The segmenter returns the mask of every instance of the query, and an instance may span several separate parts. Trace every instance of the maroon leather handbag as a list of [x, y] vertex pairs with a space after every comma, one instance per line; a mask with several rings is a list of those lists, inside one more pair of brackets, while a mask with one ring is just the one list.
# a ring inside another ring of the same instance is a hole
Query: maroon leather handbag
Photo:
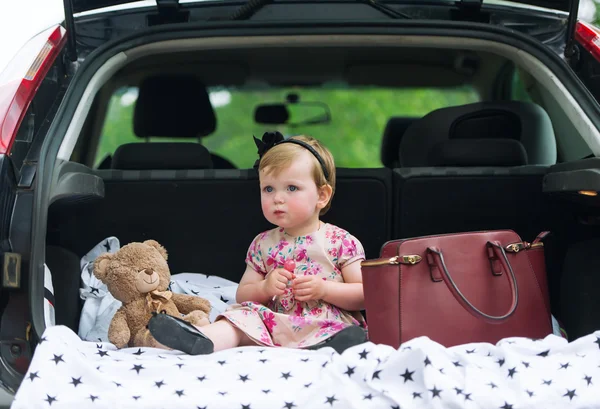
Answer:
[[425, 336], [447, 347], [472, 342], [496, 342], [503, 338], [515, 336], [541, 339], [552, 332], [552, 326], [542, 239], [549, 233], [542, 232], [533, 243], [524, 242], [513, 230], [500, 230], [441, 235], [389, 241], [382, 247], [381, 258], [362, 262], [362, 270], [365, 305], [370, 341], [390, 345], [396, 348], [402, 343], [419, 336]]

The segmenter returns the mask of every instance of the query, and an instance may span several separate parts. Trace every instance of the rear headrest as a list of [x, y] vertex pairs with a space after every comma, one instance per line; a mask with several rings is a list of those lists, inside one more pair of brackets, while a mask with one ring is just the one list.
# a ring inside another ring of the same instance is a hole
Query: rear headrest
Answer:
[[518, 141], [510, 139], [454, 139], [440, 142], [439, 142], [430, 150], [428, 158], [429, 166], [438, 166], [442, 167], [449, 166], [516, 166], [527, 165], [527, 154], [522, 144]]
[[212, 160], [209, 151], [203, 146], [197, 143], [190, 143], [178, 142], [172, 143], [168, 142], [162, 143], [149, 142], [147, 143], [131, 143], [122, 145], [117, 148], [113, 156], [111, 168], [123, 170], [168, 170], [191, 169], [209, 169], [213, 167]]
[[153, 137], [195, 138], [210, 135], [216, 129], [216, 118], [205, 86], [194, 76], [161, 75], [147, 78], [141, 83], [134, 112], [134, 131], [137, 136], [142, 138]]
[[[434, 166], [429, 162], [431, 150], [439, 143], [450, 140], [465, 139], [506, 139], [520, 142], [525, 150], [528, 163], [538, 165], [551, 165], [556, 163], [556, 142], [550, 118], [544, 110], [536, 104], [514, 101], [504, 101], [502, 102], [484, 102], [440, 109], [433, 111], [411, 125], [406, 131], [400, 143], [399, 155], [401, 167]], [[501, 158], [499, 153], [499, 158], [493, 161], [498, 163]], [[498, 166], [510, 166], [507, 164]]]
[[414, 117], [391, 117], [387, 123], [383, 135], [381, 147], [381, 161], [386, 168], [395, 168], [399, 166], [398, 159], [398, 153], [401, 139], [407, 128], [419, 118]]

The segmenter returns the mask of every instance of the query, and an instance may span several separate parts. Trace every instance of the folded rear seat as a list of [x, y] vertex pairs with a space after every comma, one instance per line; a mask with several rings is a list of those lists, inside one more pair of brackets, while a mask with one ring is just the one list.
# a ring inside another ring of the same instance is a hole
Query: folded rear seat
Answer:
[[440, 109], [432, 112], [410, 126], [402, 139], [398, 154], [401, 167], [394, 170], [394, 237], [405, 237], [490, 229], [513, 229], [527, 240], [532, 240], [540, 230], [551, 228], [547, 225], [549, 208], [542, 192], [542, 179], [548, 167], [556, 162], [556, 145], [551, 121], [543, 109], [533, 104], [511, 101], [480, 103]]

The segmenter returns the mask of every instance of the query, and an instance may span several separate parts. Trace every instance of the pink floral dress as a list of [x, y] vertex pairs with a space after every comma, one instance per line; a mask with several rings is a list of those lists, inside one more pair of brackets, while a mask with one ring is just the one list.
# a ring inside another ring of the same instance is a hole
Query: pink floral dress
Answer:
[[[251, 302], [245, 302], [234, 305], [218, 317], [225, 318], [259, 344], [268, 346], [307, 347], [323, 341], [347, 326], [356, 325], [366, 328], [366, 324], [360, 312], [348, 312], [321, 300], [315, 300], [300, 302], [295, 299], [291, 289], [287, 288], [284, 294], [269, 302], [267, 306]], [[276, 268], [283, 268], [285, 261], [294, 258], [296, 267], [294, 272], [295, 276], [316, 275], [325, 280], [343, 282], [341, 270], [345, 265], [365, 259], [364, 251], [360, 242], [346, 231], [333, 225], [324, 223], [319, 230], [309, 235], [296, 237], [290, 236], [280, 227], [259, 234], [250, 245], [245, 262], [258, 273], [265, 275]]]

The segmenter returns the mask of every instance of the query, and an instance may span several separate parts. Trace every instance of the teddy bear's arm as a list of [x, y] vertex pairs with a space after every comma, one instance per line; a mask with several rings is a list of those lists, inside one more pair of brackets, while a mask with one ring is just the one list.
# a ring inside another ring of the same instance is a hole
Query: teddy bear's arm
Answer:
[[123, 348], [127, 346], [130, 340], [131, 333], [127, 323], [126, 314], [121, 307], [115, 314], [110, 324], [108, 331], [108, 335], [109, 341], [113, 344], [118, 348]]
[[183, 314], [188, 314], [193, 311], [200, 310], [209, 313], [211, 309], [211, 306], [209, 301], [203, 298], [195, 296], [185, 295], [186, 294], [173, 293], [172, 299], [179, 311]]

